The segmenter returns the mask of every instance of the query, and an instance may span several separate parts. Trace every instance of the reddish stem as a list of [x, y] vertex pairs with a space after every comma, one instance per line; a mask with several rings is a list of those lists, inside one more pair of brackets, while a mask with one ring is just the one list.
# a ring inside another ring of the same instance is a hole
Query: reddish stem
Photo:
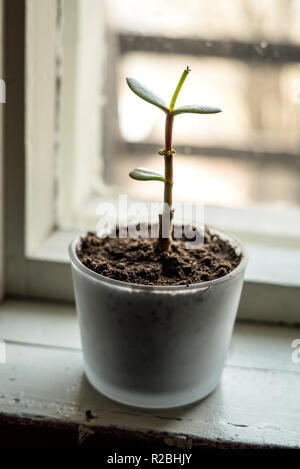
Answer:
[[[161, 251], [166, 251], [169, 249], [171, 241], [172, 217], [173, 214], [172, 209], [172, 199], [173, 177], [173, 163], [172, 144], [172, 140], [173, 126], [174, 116], [171, 112], [166, 115], [165, 132], [165, 151], [169, 153], [164, 155], [165, 171], [164, 196], [164, 201], [165, 205], [163, 214], [159, 218], [159, 230], [158, 249]], [[169, 238], [163, 238], [162, 234], [162, 222], [164, 218], [166, 222], [169, 222], [170, 227], [169, 234]]]

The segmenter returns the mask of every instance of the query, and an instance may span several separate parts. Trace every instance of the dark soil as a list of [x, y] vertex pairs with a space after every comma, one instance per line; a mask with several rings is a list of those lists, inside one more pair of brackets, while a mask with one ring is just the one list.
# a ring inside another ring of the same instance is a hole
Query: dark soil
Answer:
[[188, 285], [207, 281], [219, 278], [227, 274], [239, 265], [241, 258], [229, 244], [215, 235], [206, 230], [203, 244], [195, 249], [186, 249], [184, 237], [180, 239], [173, 239], [169, 252], [158, 252], [156, 248], [157, 239], [129, 238], [99, 238], [94, 232], [88, 232], [86, 236], [82, 238], [81, 248], [77, 250], [78, 257], [83, 264], [90, 269], [109, 278], [137, 284], [152, 285]]

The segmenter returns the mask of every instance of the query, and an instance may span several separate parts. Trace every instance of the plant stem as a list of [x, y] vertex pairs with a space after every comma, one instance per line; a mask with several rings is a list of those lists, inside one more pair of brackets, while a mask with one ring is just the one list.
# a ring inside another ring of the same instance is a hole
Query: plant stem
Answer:
[[[173, 124], [174, 118], [174, 114], [170, 113], [166, 114], [165, 131], [165, 151], [169, 153], [164, 155], [165, 176], [164, 191], [164, 209], [162, 215], [159, 216], [159, 236], [157, 246], [158, 250], [163, 251], [168, 251], [171, 241], [172, 219], [173, 212], [172, 211], [172, 199], [173, 177], [173, 165], [172, 142]], [[168, 238], [163, 237], [162, 227], [163, 225], [163, 220], [169, 224], [170, 229]]]
[[164, 202], [168, 204], [171, 210], [172, 204], [172, 197], [173, 175], [173, 165], [172, 142], [172, 138], [173, 128], [174, 114], [167, 114], [166, 118], [165, 129], [165, 150], [169, 153], [166, 155], [164, 155], [165, 171], [165, 178], [166, 180], [164, 190]]
[[[165, 153], [164, 157], [165, 169], [164, 198], [164, 208], [163, 212], [159, 217], [159, 236], [157, 244], [158, 251], [168, 251], [171, 243], [172, 224], [173, 212], [172, 206], [173, 172], [173, 161], [172, 144], [173, 126], [174, 116], [173, 111], [179, 93], [187, 76], [190, 71], [189, 67], [187, 67], [182, 74], [174, 93], [169, 108], [169, 112], [166, 116], [165, 129]], [[163, 237], [163, 221], [169, 225], [169, 230], [168, 237]]]

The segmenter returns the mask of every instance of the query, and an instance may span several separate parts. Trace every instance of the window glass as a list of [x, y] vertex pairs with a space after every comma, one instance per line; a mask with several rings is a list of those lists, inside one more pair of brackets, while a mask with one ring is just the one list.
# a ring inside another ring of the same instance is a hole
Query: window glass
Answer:
[[154, 107], [136, 97], [126, 85], [125, 76], [132, 76], [144, 83], [168, 102], [183, 68], [188, 64], [192, 70], [179, 96], [178, 104], [200, 104], [219, 105], [223, 110], [222, 114], [211, 116], [182, 115], [175, 118], [173, 146], [176, 150], [174, 196], [181, 199], [200, 198], [204, 203], [235, 205], [274, 203], [300, 205], [299, 177], [300, 173], [300, 66], [297, 62], [299, 55], [300, 30], [297, 26], [300, 20], [300, 2], [274, 0], [184, 1], [155, 1], [144, 3], [137, 0], [126, 2], [114, 0], [107, 2], [108, 24], [117, 44], [114, 51], [117, 93], [117, 121], [119, 149], [117, 157], [110, 160], [114, 167], [110, 182], [123, 185], [130, 194], [156, 198], [162, 194], [156, 183], [138, 184], [129, 180], [127, 173], [135, 166], [148, 166], [159, 171], [163, 163], [155, 151], [163, 146], [164, 130], [164, 114]]

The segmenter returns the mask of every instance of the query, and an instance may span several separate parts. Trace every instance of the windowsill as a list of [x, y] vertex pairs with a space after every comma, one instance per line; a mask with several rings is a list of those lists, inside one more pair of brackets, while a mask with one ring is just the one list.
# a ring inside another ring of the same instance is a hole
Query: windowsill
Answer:
[[[245, 280], [249, 282], [265, 283], [284, 286], [300, 287], [300, 279], [298, 273], [300, 262], [300, 209], [296, 207], [290, 208], [282, 207], [252, 206], [245, 208], [224, 207], [212, 206], [204, 206], [205, 223], [215, 226], [239, 237], [244, 244], [249, 256], [249, 261], [245, 276]], [[49, 260], [59, 262], [68, 263], [68, 245], [73, 237], [83, 234], [83, 230], [64, 230], [60, 229], [51, 233], [29, 257], [38, 260]], [[84, 205], [83, 219], [77, 216], [80, 220], [80, 226], [88, 226], [95, 227], [97, 223], [97, 206], [104, 201], [103, 197], [90, 197]], [[117, 205], [117, 198], [105, 196], [105, 201]]]
[[117, 404], [96, 392], [89, 384], [84, 376], [78, 329], [73, 307], [60, 304], [8, 300], [0, 306], [0, 324], [1, 338], [7, 342], [7, 363], [0, 365], [1, 385], [0, 400], [1, 404], [0, 427], [6, 429], [16, 426], [16, 431], [39, 428], [39, 435], [32, 445], [43, 445], [43, 428], [54, 428], [57, 439], [69, 429], [73, 436], [73, 444], [102, 446], [103, 436], [110, 434], [117, 438], [134, 438], [137, 446], [139, 441], [147, 441], [149, 445], [159, 443], [167, 447], [171, 445], [180, 448], [194, 448], [206, 446], [229, 447], [300, 447], [300, 425], [298, 384], [300, 372], [300, 365], [293, 364], [291, 342], [300, 335], [298, 328], [240, 323], [236, 325], [221, 384], [208, 398], [194, 405], [179, 409], [163, 411], [148, 411]]
[[[245, 282], [237, 318], [291, 324], [299, 324], [300, 284], [299, 270], [300, 260], [300, 222], [299, 209], [295, 208], [287, 209], [277, 208], [271, 211], [265, 207], [258, 208], [238, 209], [219, 207], [208, 207], [205, 217], [207, 222], [224, 230], [235, 234], [242, 240], [249, 254], [249, 262], [245, 276]], [[46, 298], [74, 300], [73, 291], [69, 266], [68, 251], [68, 246], [71, 239], [80, 234], [79, 230], [69, 231], [57, 230], [48, 236], [28, 259], [30, 265], [29, 272], [32, 272], [32, 278], [27, 281], [28, 289], [23, 293], [27, 296]], [[95, 211], [100, 199], [92, 199], [86, 206], [86, 221], [81, 220], [81, 226], [95, 226]], [[48, 265], [44, 272], [40, 271], [43, 263]], [[57, 280], [53, 278], [53, 272]]]
[[[293, 287], [300, 287], [299, 267], [300, 263], [300, 247], [293, 246], [286, 248], [282, 246], [266, 245], [262, 243], [257, 239], [252, 241], [243, 241], [249, 257], [249, 260], [245, 275], [245, 280], [249, 282], [254, 282]], [[68, 248], [70, 241], [77, 236], [83, 235], [83, 232], [77, 231], [69, 231], [57, 230], [47, 237], [32, 257], [34, 260], [42, 260], [65, 263], [69, 263]]]

